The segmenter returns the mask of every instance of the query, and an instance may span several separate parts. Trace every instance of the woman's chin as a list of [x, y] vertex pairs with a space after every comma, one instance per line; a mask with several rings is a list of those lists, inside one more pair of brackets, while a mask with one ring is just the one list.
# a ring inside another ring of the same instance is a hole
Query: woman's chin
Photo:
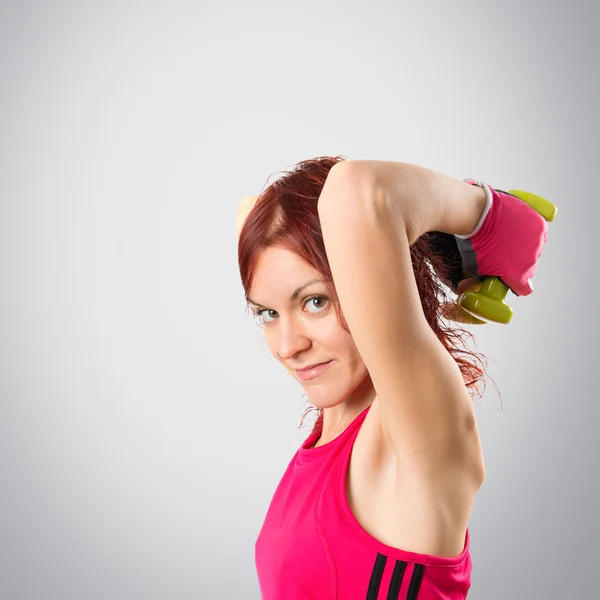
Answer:
[[321, 390], [313, 389], [305, 389], [306, 395], [311, 404], [317, 408], [322, 409], [331, 408], [339, 405], [344, 400], [344, 396], [339, 394], [339, 389], [332, 391], [331, 386], [323, 386]]

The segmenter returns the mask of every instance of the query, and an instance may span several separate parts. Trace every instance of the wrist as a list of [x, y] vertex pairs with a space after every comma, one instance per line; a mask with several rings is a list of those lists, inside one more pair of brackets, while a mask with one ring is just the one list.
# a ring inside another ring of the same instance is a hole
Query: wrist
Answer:
[[474, 236], [479, 231], [492, 207], [492, 193], [489, 185], [483, 182], [469, 179], [462, 180], [471, 185], [472, 189], [466, 200], [466, 210], [463, 214], [463, 220], [455, 224], [453, 234], [460, 239], [468, 239]]

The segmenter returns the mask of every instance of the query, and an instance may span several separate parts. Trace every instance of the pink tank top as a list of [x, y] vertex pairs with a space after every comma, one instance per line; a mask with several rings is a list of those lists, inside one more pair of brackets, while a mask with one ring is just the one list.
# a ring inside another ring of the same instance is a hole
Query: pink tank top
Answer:
[[346, 493], [346, 476], [352, 448], [370, 405], [336, 438], [325, 445], [313, 448], [319, 436], [318, 432], [312, 433], [294, 455], [274, 493], [255, 545], [255, 560], [262, 600], [461, 600], [466, 598], [471, 584], [471, 564], [468, 527], [463, 551], [456, 557], [442, 557], [405, 551], [385, 545], [369, 534], [357, 521], [348, 504]]

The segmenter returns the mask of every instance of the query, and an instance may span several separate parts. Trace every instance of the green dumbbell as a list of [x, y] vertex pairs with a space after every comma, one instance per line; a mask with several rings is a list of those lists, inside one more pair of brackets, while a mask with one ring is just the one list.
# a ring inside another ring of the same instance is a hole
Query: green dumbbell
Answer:
[[[476, 323], [484, 324], [489, 321], [508, 325], [514, 312], [504, 301], [510, 288], [497, 277], [492, 276], [483, 278], [480, 291], [466, 291], [458, 298], [458, 305], [472, 316]], [[557, 208], [546, 199], [532, 193], [520, 190], [510, 190], [506, 192], [521, 199], [537, 211], [547, 222], [552, 222], [557, 212]], [[466, 278], [471, 277], [463, 268], [463, 273]]]

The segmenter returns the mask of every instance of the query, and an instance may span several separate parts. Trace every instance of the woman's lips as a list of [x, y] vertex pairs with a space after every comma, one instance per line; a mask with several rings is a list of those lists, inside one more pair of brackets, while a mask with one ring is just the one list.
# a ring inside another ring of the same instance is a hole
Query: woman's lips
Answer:
[[301, 371], [297, 370], [298, 377], [303, 380], [308, 380], [318, 376], [319, 375], [328, 368], [332, 361], [328, 361], [328, 362], [320, 364], [308, 370]]

